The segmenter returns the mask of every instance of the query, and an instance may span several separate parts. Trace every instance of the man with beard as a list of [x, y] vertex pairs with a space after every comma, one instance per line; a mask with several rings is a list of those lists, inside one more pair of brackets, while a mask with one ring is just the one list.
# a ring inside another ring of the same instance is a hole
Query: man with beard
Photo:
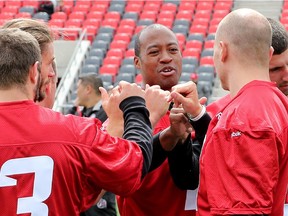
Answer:
[[35, 20], [23, 18], [13, 19], [6, 22], [2, 28], [18, 28], [31, 34], [38, 42], [41, 50], [41, 54], [42, 60], [40, 71], [41, 71], [40, 88], [35, 97], [35, 101], [39, 102], [43, 100], [46, 96], [46, 92], [49, 91], [50, 85], [50, 81], [55, 78], [55, 73], [53, 67], [53, 63], [55, 58], [54, 55], [53, 35], [50, 29], [45, 23]]

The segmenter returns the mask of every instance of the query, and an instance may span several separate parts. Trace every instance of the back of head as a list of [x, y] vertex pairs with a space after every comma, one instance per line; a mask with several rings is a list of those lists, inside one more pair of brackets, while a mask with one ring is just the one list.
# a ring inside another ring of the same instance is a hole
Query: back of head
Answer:
[[96, 94], [99, 95], [101, 94], [99, 88], [99, 87], [103, 87], [103, 83], [102, 79], [95, 74], [87, 73], [89, 74], [84, 74], [79, 76], [79, 80], [81, 80], [81, 85], [85, 86], [89, 85], [94, 89]]
[[278, 21], [271, 18], [267, 18], [272, 28], [272, 47], [274, 48], [274, 52], [273, 55], [278, 55], [282, 53], [288, 49], [288, 35], [286, 30], [284, 26]]
[[39, 21], [31, 19], [21, 18], [17, 18], [19, 19], [13, 19], [6, 22], [2, 28], [18, 28], [29, 33], [35, 37], [38, 42], [42, 53], [45, 49], [45, 45], [49, 43], [53, 42], [53, 35], [46, 23]]
[[230, 45], [230, 49], [228, 52], [235, 56], [237, 60], [244, 64], [257, 65], [263, 65], [268, 66], [270, 56], [269, 56], [271, 44], [272, 36], [271, 27], [266, 17], [254, 10], [245, 8], [244, 8], [233, 11], [225, 17], [220, 23], [216, 32], [215, 42], [223, 41]]
[[36, 40], [32, 35], [26, 32], [22, 31], [18, 29], [10, 28], [12, 29], [0, 29], [0, 84], [0, 89], [5, 90], [15, 86], [22, 87], [26, 84], [28, 77], [30, 67], [34, 65], [36, 62], [41, 60], [41, 54], [38, 42]]

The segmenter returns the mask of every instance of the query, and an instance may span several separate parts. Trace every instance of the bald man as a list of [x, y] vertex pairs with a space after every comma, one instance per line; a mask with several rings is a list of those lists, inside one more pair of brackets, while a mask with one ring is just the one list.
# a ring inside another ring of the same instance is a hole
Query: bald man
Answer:
[[[273, 52], [271, 45], [271, 27], [267, 19], [259, 13], [250, 9], [240, 9], [232, 12], [223, 19], [219, 25], [216, 33], [214, 49], [214, 63], [223, 88], [230, 91], [231, 100], [212, 120], [209, 127], [200, 159], [200, 182], [197, 202], [199, 215], [263, 215], [278, 216], [283, 215], [284, 200], [287, 186], [288, 172], [287, 166], [288, 156], [287, 138], [288, 132], [288, 101], [285, 95], [277, 88], [275, 83], [270, 82], [269, 75], [269, 61]], [[191, 103], [196, 103], [191, 96], [196, 90], [194, 83], [187, 83], [173, 88], [171, 95], [175, 102], [182, 105], [187, 113], [191, 112]]]

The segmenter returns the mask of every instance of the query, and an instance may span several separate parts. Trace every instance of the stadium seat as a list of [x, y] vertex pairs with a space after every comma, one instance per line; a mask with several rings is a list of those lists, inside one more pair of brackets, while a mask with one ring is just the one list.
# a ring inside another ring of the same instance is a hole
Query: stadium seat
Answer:
[[172, 31], [175, 33], [180, 33], [184, 35], [185, 35], [185, 40], [187, 36], [189, 31], [189, 26], [179, 25], [175, 25], [172, 27]]
[[155, 21], [150, 19], [139, 19], [137, 23], [137, 26], [147, 26], [152, 24], [156, 22]]
[[196, 70], [196, 71], [198, 74], [204, 72], [213, 73], [214, 75], [215, 71], [215, 70], [214, 66], [210, 65], [200, 65]]
[[65, 25], [64, 23], [65, 28], [81, 28], [82, 26], [83, 21], [82, 20], [74, 19], [69, 19], [65, 21]]
[[98, 33], [95, 38], [95, 41], [100, 40], [105, 41], [109, 43], [112, 41], [113, 37], [111, 34], [107, 33]]
[[81, 12], [86, 14], [90, 11], [91, 5], [81, 4], [76, 5], [78, 4], [76, 4], [73, 8], [72, 12]]
[[204, 35], [200, 33], [190, 33], [187, 38], [187, 41], [192, 40], [198, 40], [202, 42], [204, 41]]
[[[50, 19], [48, 23], [51, 28], [63, 28], [64, 27], [64, 23], [65, 21], [61, 19]], [[31, 16], [29, 13], [28, 14]]]
[[232, 6], [232, 2], [224, 1], [217, 1], [214, 6], [214, 11], [219, 10], [231, 10]]
[[[213, 57], [214, 51], [214, 49], [212, 48], [206, 48], [208, 49], [203, 49], [201, 53], [201, 58], [204, 57], [208, 56]], [[201, 62], [200, 63], [201, 65]]]
[[174, 22], [174, 26], [181, 25], [187, 26], [190, 27], [190, 22], [188, 20], [184, 19], [175, 19]]
[[218, 18], [222, 19], [231, 11], [229, 10], [215, 10], [212, 15], [212, 18]]
[[122, 59], [124, 57], [124, 53], [123, 49], [114, 48], [114, 49], [112, 48], [111, 50], [111, 48], [107, 51], [106, 56], [107, 57], [117, 57]]
[[84, 65], [81, 69], [81, 73], [93, 73], [97, 74], [99, 69], [99, 66], [97, 65], [87, 64], [89, 65]]
[[[110, 5], [109, 9], [108, 7], [108, 12], [117, 12], [122, 15], [124, 13], [125, 9], [125, 4], [121, 4], [121, 1], [118, 2], [120, 3]], [[126, 3], [123, 1], [122, 1], [122, 2]]]
[[99, 70], [99, 74], [109, 74], [113, 75], [113, 81], [114, 79], [114, 78], [118, 72], [119, 67], [117, 65], [109, 64], [105, 65], [107, 64], [105, 64], [101, 66]]
[[139, 19], [143, 20], [144, 19], [154, 20], [155, 21], [157, 17], [158, 13], [154, 11], [143, 11], [140, 15]]
[[214, 47], [214, 41], [216, 40], [206, 40], [204, 43], [204, 49], [213, 49]]
[[213, 86], [214, 86], [215, 80], [214, 74], [213, 73], [209, 73], [208, 71], [208, 73], [204, 72], [200, 73], [198, 75], [198, 81], [207, 81], [211, 83], [212, 85]]
[[131, 35], [133, 34], [118, 33], [116, 33], [113, 38], [113, 41], [123, 41], [127, 44], [129, 44], [131, 39]]
[[92, 49], [90, 49], [88, 53], [89, 56], [92, 57], [90, 56], [95, 56], [101, 59], [103, 59], [105, 57], [105, 53], [106, 53], [104, 50], [96, 48]]
[[116, 65], [117, 67], [118, 69], [121, 64], [122, 58], [117, 56], [106, 56], [103, 60], [103, 64], [101, 65]]
[[214, 6], [214, 2], [204, 1], [202, 2], [198, 2], [198, 3], [195, 9], [196, 9], [196, 11], [204, 10], [206, 11], [210, 11], [211, 14], [212, 11]]
[[22, 7], [23, 3], [23, 1], [21, 0], [12, 0], [8, 1], [5, 1], [5, 7], [12, 7], [10, 6], [14, 7], [17, 7], [18, 8]]
[[213, 66], [214, 65], [213, 56], [204, 56], [200, 58], [200, 65], [212, 65]]
[[171, 29], [173, 25], [174, 19], [162, 18], [158, 18], [160, 19], [157, 19], [156, 23], [163, 25]]
[[152, 2], [146, 1], [144, 7], [143, 6], [143, 11], [153, 11], [157, 13], [158, 13], [161, 6], [161, 1], [156, 1]]
[[1, 9], [1, 13], [9, 13], [14, 15], [18, 13], [19, 11], [19, 7], [17, 6], [5, 6], [5, 7]]
[[134, 48], [132, 48], [128, 49], [125, 53], [125, 58], [132, 57], [136, 56], [135, 55], [135, 53]]
[[58, 12], [54, 12], [51, 16], [51, 19], [54, 20], [54, 19], [63, 20], [67, 20], [68, 16], [65, 12], [61, 11], [56, 11]]
[[68, 19], [73, 20], [73, 19], [80, 20], [81, 20], [82, 23], [86, 18], [86, 14], [84, 12], [80, 12], [79, 11], [75, 12], [70, 13], [69, 17], [68, 18]]
[[134, 23], [137, 23], [139, 16], [139, 14], [134, 12], [125, 12], [122, 17], [122, 19], [132, 19], [136, 22]]
[[121, 65], [133, 65], [134, 67], [134, 56], [132, 57], [125, 57], [122, 61]]
[[197, 1], [181, 1], [178, 7], [178, 12], [181, 11], [188, 11], [193, 14], [196, 7]]
[[160, 6], [160, 11], [170, 11], [168, 12], [173, 13], [175, 14], [177, 10], [177, 5], [176, 5], [172, 3], [163, 3], [161, 7]]
[[33, 7], [38, 9], [40, 4], [40, 1], [30, 0], [24, 0], [23, 2], [23, 6], [33, 6]]
[[89, 64], [101, 66], [103, 62], [103, 61], [102, 57], [98, 56], [90, 55], [84, 60], [84, 65], [89, 65]]
[[189, 49], [190, 48], [199, 49], [200, 53], [203, 47], [203, 42], [202, 42], [198, 40], [190, 40], [186, 42], [185, 47]]
[[199, 60], [198, 59], [194, 57], [188, 57], [190, 56], [186, 57], [183, 57], [182, 60], [182, 65], [186, 64], [190, 64], [195, 66], [195, 68], [198, 67], [199, 63]]
[[115, 48], [120, 49], [124, 51], [127, 49], [128, 43], [124, 41], [120, 40], [113, 40], [110, 44], [110, 49], [111, 49]]
[[96, 19], [100, 21], [102, 21], [102, 20], [104, 16], [104, 12], [98, 11], [89, 11], [91, 12], [87, 13], [86, 18], [89, 19]]
[[185, 11], [178, 11], [177, 15], [176, 13], [175, 19], [183, 19], [187, 20], [191, 22], [193, 17], [193, 12], [184, 10]]
[[158, 19], [167, 18], [165, 19], [170, 19], [174, 20], [175, 16], [175, 13], [172, 11], [161, 11], [158, 15]]
[[30, 13], [24, 12], [20, 12], [14, 16], [16, 17], [14, 18], [26, 18], [31, 19], [32, 17]]
[[135, 78], [135, 74], [127, 73], [121, 73], [117, 75], [115, 79], [115, 84], [113, 85], [117, 85], [121, 80], [122, 82], [122, 80], [130, 83], [134, 83]]
[[95, 12], [94, 11], [105, 13], [106, 13], [108, 8], [108, 5], [104, 4], [100, 4], [96, 3], [98, 4], [93, 4], [90, 9], [90, 13], [91, 11]]
[[115, 11], [109, 11], [104, 15], [104, 19], [112, 19], [116, 21], [117, 22], [119, 22], [121, 18], [121, 14], [119, 12]]
[[179, 79], [179, 83], [184, 83], [190, 81], [191, 81], [191, 73], [187, 73], [183, 72], [182, 73]]
[[101, 26], [106, 27], [110, 27], [114, 29], [117, 29], [118, 25], [118, 21], [114, 19], [104, 19], [103, 21], [102, 19]]
[[200, 11], [196, 11], [196, 13], [194, 15], [194, 19], [203, 18], [210, 19], [211, 17], [211, 11], [207, 10], [209, 11], [203, 10], [198, 10]]
[[142, 9], [143, 9], [143, 6], [141, 4], [133, 3], [128, 4], [130, 3], [128, 3], [125, 8], [125, 12], [133, 13], [140, 14]]
[[48, 22], [49, 18], [50, 18], [48, 13], [44, 12], [38, 12], [33, 15], [33, 19], [44, 20], [42, 21]]
[[187, 73], [191, 73], [195, 72], [196, 67], [194, 66], [196, 65], [190, 64], [186, 64], [182, 65], [182, 72]]
[[113, 85], [114, 79], [114, 75], [107, 73], [103, 73], [101, 74], [100, 72], [99, 77], [102, 79], [103, 83], [104, 86], [104, 82], [106, 86]]
[[192, 25], [189, 30], [189, 34], [194, 33], [196, 33], [203, 34], [204, 38], [207, 34], [207, 27], [200, 25]]
[[31, 14], [32, 17], [37, 11], [37, 9], [35, 7], [31, 6], [24, 6], [19, 9], [19, 13], [26, 12]]
[[135, 68], [134, 64], [122, 64], [119, 70], [119, 72], [120, 74], [125, 73], [127, 73], [135, 75], [137, 72], [136, 68]]
[[192, 25], [197, 26], [197, 25], [204, 26], [206, 28], [208, 28], [209, 23], [210, 19], [206, 18], [197, 18], [199, 19], [194, 19], [192, 23]]
[[182, 53], [183, 57], [194, 57], [198, 59], [200, 58], [200, 53], [199, 49], [189, 48], [190, 49], [185, 49]]
[[134, 32], [135, 26], [134, 28], [133, 24], [127, 25], [122, 24], [124, 25], [118, 27], [116, 31], [116, 34], [124, 34], [128, 36], [129, 36], [129, 42], [130, 40], [130, 39], [132, 36]]

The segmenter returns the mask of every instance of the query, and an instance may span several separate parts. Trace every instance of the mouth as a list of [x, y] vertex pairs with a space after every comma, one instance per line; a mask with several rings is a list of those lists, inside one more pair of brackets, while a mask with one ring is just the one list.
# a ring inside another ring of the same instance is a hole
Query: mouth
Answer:
[[173, 67], [170, 66], [162, 68], [159, 72], [163, 75], [165, 76], [169, 76], [177, 72], [177, 70]]

